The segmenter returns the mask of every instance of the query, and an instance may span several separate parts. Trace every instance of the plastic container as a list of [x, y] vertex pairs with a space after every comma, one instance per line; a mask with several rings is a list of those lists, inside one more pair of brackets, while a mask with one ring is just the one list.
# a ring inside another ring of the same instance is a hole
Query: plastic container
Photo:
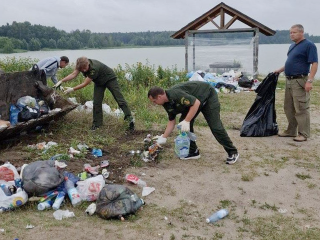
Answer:
[[180, 132], [178, 136], [176, 137], [175, 142], [175, 151], [176, 155], [180, 158], [187, 157], [189, 153], [190, 143], [190, 139], [187, 134], [186, 132]]
[[59, 192], [52, 206], [52, 207], [54, 210], [58, 210], [60, 208], [61, 204], [63, 201], [65, 197], [65, 193], [63, 192]]
[[51, 208], [52, 204], [53, 204], [52, 200], [49, 199], [49, 200], [39, 203], [37, 207], [39, 211], [40, 211]]
[[222, 209], [216, 212], [208, 218], [206, 220], [207, 223], [213, 223], [223, 218], [229, 214], [228, 210], [226, 209]]
[[12, 194], [10, 190], [8, 189], [7, 185], [3, 184], [1, 184], [1, 188], [5, 195], [7, 196], [11, 196]]
[[191, 132], [187, 132], [187, 134], [190, 140], [192, 141], [196, 141], [197, 137], [196, 137], [195, 133]]
[[73, 206], [76, 206], [80, 204], [81, 203], [81, 199], [78, 191], [75, 187], [73, 182], [66, 177], [65, 178], [65, 187], [67, 190], [69, 198]]

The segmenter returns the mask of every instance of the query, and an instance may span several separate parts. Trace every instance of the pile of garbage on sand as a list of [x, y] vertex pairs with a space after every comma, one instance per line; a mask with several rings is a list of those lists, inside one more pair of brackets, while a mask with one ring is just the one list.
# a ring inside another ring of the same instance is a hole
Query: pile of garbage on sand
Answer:
[[259, 85], [261, 81], [254, 79], [250, 76], [245, 76], [241, 71], [237, 71], [231, 70], [220, 75], [215, 73], [205, 72], [201, 70], [194, 71], [196, 72], [191, 71], [186, 75], [189, 81], [201, 81], [206, 82], [215, 88], [216, 92], [227, 93], [238, 93], [241, 91], [254, 91]]
[[[36, 161], [20, 166], [15, 166], [8, 162], [0, 166], [0, 213], [14, 210], [29, 202], [38, 202], [36, 211], [53, 210], [53, 217], [58, 220], [75, 216], [73, 212], [68, 210], [65, 203], [70, 202], [73, 207], [78, 207], [83, 201], [92, 202], [85, 211], [88, 216], [96, 214], [103, 219], [120, 219], [123, 221], [125, 216], [136, 213], [145, 203], [143, 198], [155, 191], [154, 187], [147, 186], [147, 183], [134, 174], [127, 174], [124, 176], [125, 184], [118, 184], [108, 179], [110, 174], [110, 162], [104, 158], [95, 167], [88, 163], [83, 164], [83, 171], [75, 173], [68, 171], [68, 161], [64, 160], [66, 154], [56, 154], [49, 159]], [[131, 156], [138, 156], [145, 162], [155, 161], [163, 148], [152, 140], [151, 134], [148, 134], [144, 140], [141, 149], [136, 151], [132, 150], [127, 153]], [[100, 149], [88, 147], [85, 143], [79, 143], [76, 148], [70, 147], [68, 151], [68, 157], [72, 158], [82, 154], [90, 155], [98, 159], [103, 156], [104, 152]], [[26, 147], [40, 151], [45, 151], [59, 144], [54, 142], [44, 142], [30, 145]], [[128, 188], [128, 184], [134, 186], [140, 192], [137, 194]]]

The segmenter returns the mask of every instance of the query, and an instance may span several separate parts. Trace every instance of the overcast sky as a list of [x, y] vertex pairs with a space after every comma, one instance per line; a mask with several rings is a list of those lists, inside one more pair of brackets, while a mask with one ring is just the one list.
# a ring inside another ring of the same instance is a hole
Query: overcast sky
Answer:
[[[78, 29], [81, 30], [87, 29], [93, 32], [129, 32], [152, 31], [177, 31], [221, 2], [212, 0], [41, 0], [0, 0], [0, 25], [10, 24], [14, 21], [21, 22], [27, 21], [33, 24], [40, 24], [46, 26], [53, 26], [60, 30], [64, 30], [68, 32]], [[274, 30], [287, 30], [294, 24], [299, 23], [303, 25], [307, 34], [314, 35], [320, 35], [319, 18], [320, 0], [223, 0], [224, 3], [236, 9], [270, 28]], [[217, 28], [211, 23], [209, 23], [213, 30]], [[236, 27], [244, 26], [237, 24]]]

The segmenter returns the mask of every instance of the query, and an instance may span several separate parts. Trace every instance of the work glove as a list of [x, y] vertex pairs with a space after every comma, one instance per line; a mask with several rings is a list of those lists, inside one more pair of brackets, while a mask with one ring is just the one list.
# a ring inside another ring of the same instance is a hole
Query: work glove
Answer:
[[62, 82], [61, 80], [57, 82], [53, 87], [55, 88], [59, 88], [61, 86]]
[[157, 144], [161, 145], [166, 143], [167, 139], [168, 138], [164, 138], [162, 134], [161, 136], [156, 136], [152, 138], [152, 139], [156, 141]]
[[177, 125], [181, 127], [181, 131], [184, 132], [189, 132], [190, 130], [190, 122], [184, 120]]
[[64, 90], [64, 94], [68, 94], [74, 91], [74, 89], [70, 87], [66, 87], [66, 90]]

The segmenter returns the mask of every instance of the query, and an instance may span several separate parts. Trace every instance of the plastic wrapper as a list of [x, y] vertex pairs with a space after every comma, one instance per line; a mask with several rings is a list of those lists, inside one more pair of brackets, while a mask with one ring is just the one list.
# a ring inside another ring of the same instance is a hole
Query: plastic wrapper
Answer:
[[99, 195], [97, 201], [97, 207], [96, 212], [100, 217], [104, 219], [117, 218], [130, 214], [134, 214], [144, 203], [144, 201], [136, 195], [136, 194], [126, 187], [122, 185], [110, 184], [104, 186]]
[[13, 165], [9, 163], [6, 163], [0, 166], [0, 180], [9, 181], [13, 181], [18, 178], [19, 178], [19, 175], [16, 169]]

